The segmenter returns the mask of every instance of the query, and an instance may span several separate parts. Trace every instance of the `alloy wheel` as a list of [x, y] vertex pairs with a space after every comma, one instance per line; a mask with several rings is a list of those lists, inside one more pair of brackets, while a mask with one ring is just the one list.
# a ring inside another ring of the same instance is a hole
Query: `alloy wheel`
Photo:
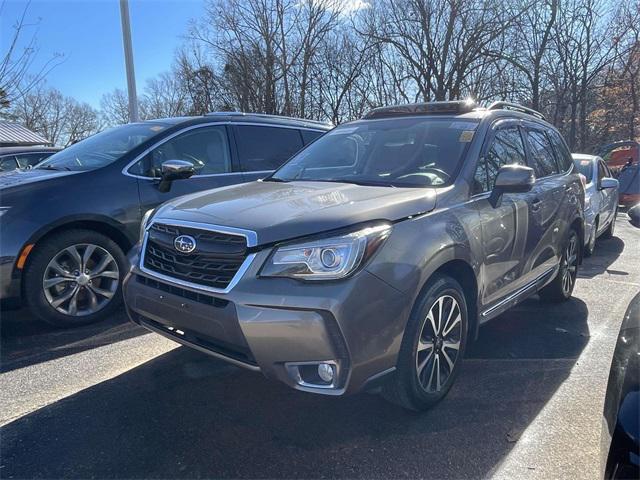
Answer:
[[453, 372], [454, 368], [459, 357], [462, 337], [462, 315], [458, 301], [450, 295], [442, 295], [434, 302], [425, 318], [417, 344], [416, 361], [416, 371], [419, 383], [424, 390], [429, 393], [435, 393], [441, 391], [443, 387]]
[[116, 260], [106, 249], [94, 244], [77, 244], [68, 247], [57, 253], [48, 264], [44, 272], [43, 281], [43, 288], [45, 296], [50, 305], [60, 313], [71, 316], [84, 316], [92, 314], [102, 309], [109, 303], [116, 293], [120, 277], [119, 269]]
[[577, 274], [578, 250], [578, 239], [577, 235], [573, 234], [570, 237], [564, 252], [562, 263], [562, 288], [565, 295], [569, 295], [572, 291]]

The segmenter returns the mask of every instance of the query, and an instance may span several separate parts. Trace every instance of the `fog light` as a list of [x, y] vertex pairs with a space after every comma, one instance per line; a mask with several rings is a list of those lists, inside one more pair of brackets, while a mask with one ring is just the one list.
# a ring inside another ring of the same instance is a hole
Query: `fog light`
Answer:
[[330, 383], [334, 380], [334, 370], [332, 365], [327, 363], [320, 363], [318, 366], [318, 374], [321, 379], [325, 382]]

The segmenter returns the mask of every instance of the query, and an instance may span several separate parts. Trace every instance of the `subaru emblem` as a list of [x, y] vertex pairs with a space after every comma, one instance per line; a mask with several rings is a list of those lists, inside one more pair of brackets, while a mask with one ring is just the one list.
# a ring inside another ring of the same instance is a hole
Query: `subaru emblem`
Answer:
[[192, 236], [186, 235], [180, 235], [174, 239], [174, 248], [178, 251], [182, 253], [190, 253], [194, 251], [196, 247], [196, 240]]

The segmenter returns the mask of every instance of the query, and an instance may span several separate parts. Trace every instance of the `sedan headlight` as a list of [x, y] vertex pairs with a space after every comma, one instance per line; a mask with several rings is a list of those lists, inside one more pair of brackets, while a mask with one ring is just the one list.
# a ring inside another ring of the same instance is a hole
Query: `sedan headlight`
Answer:
[[374, 226], [370, 226], [357, 231], [337, 236], [322, 238], [302, 243], [284, 245], [276, 248], [263, 267], [260, 275], [264, 277], [287, 277], [308, 280], [332, 280], [344, 278], [353, 272], [373, 255], [388, 236], [391, 230], [391, 224], [379, 224]]
[[146, 229], [153, 214], [155, 209], [150, 209], [146, 211], [147, 212], [143, 215], [142, 220], [140, 226], [139, 235], [139, 239], [142, 243]]

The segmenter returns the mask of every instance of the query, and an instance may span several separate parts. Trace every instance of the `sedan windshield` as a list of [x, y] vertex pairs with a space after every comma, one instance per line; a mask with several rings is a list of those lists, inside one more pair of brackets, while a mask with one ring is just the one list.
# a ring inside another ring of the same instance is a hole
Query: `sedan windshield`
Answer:
[[474, 120], [430, 117], [409, 118], [362, 121], [338, 127], [322, 137], [295, 156], [266, 181], [297, 181], [301, 180], [334, 182], [401, 187], [445, 186], [451, 182], [471, 140], [478, 122]]
[[586, 183], [590, 183], [592, 181], [593, 173], [593, 165], [592, 160], [586, 159], [574, 159], [574, 164], [580, 174], [584, 175], [586, 179]]
[[131, 150], [153, 136], [166, 129], [166, 125], [154, 123], [130, 124], [117, 127], [99, 133], [77, 143], [53, 155], [39, 164], [34, 168], [43, 169], [77, 171], [91, 170], [103, 167], [118, 159]]

